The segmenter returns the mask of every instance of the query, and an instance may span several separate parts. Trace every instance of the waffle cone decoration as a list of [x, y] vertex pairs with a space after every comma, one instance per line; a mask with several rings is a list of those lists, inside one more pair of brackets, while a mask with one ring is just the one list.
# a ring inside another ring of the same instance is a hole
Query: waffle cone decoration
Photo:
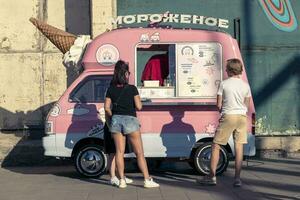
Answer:
[[59, 29], [45, 23], [41, 21], [31, 17], [30, 20], [51, 42], [63, 53], [65, 54], [70, 49], [77, 37], [74, 35]]

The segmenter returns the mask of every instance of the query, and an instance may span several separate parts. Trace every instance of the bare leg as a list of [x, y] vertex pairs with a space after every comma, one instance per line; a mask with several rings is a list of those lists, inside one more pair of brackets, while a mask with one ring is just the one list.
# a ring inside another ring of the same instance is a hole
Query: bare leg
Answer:
[[139, 168], [143, 174], [143, 175], [145, 179], [149, 179], [149, 174], [146, 160], [145, 160], [143, 148], [141, 137], [141, 133], [138, 131], [137, 131], [130, 134], [129, 133], [129, 138], [131, 143], [133, 147], [134, 152], [136, 155]]
[[235, 180], [239, 180], [240, 179], [240, 175], [242, 166], [243, 158], [243, 144], [239, 143], [235, 143]]
[[115, 142], [116, 150], [115, 160], [118, 173], [119, 174], [119, 178], [124, 179], [124, 161], [125, 143], [125, 136], [124, 136], [120, 133], [112, 133], [114, 141]]
[[213, 143], [212, 146], [212, 151], [210, 165], [210, 176], [212, 177], [216, 176], [216, 170], [219, 160], [219, 156], [220, 148], [219, 144]]
[[108, 165], [109, 173], [111, 178], [116, 176], [115, 174], [116, 168], [115, 155], [116, 154], [112, 153], [110, 154], [109, 155], [109, 160]]

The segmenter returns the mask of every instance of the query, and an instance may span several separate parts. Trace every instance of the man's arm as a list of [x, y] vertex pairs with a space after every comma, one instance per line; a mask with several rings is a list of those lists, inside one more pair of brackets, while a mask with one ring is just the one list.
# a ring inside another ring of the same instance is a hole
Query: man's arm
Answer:
[[250, 87], [248, 84], [248, 90], [246, 95], [244, 99], [244, 103], [248, 111], [249, 108], [251, 95]]
[[222, 95], [217, 95], [217, 106], [219, 110], [220, 113], [222, 109]]
[[245, 97], [244, 99], [244, 103], [247, 109], [249, 108], [250, 102], [250, 97]]
[[220, 113], [221, 113], [222, 109], [222, 105], [223, 101], [222, 97], [223, 93], [223, 82], [220, 82], [217, 93], [217, 106]]

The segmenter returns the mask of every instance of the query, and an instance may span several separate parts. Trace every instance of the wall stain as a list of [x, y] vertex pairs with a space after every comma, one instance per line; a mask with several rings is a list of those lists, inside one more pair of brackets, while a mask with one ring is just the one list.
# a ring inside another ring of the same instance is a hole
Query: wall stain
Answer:
[[11, 43], [8, 37], [3, 37], [1, 40], [0, 44], [0, 48], [3, 49], [7, 50], [7, 51], [11, 49]]
[[263, 117], [257, 119], [255, 124], [255, 128], [256, 136], [285, 136], [300, 135], [300, 129], [297, 129], [297, 125], [296, 124], [292, 126], [291, 125], [288, 129], [281, 131], [275, 131], [271, 129], [270, 124], [268, 121], [267, 116], [263, 116]]

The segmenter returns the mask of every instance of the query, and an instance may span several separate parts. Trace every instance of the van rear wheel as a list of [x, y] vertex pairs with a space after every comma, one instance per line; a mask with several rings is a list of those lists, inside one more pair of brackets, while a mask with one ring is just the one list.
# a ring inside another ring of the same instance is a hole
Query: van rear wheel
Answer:
[[[210, 141], [209, 143], [205, 143], [198, 147], [194, 155], [194, 165], [196, 170], [201, 174], [205, 175], [209, 174], [210, 168], [211, 148], [212, 144]], [[222, 174], [227, 169], [229, 161], [228, 157], [228, 153], [226, 149], [222, 146], [220, 146], [220, 155], [219, 162], [217, 166], [216, 174]]]
[[79, 149], [79, 150], [75, 155], [75, 166], [77, 171], [82, 175], [88, 177], [97, 177], [103, 174], [105, 171], [107, 164], [107, 159], [105, 155], [101, 146], [93, 144], [88, 144]]
[[194, 161], [188, 161], [189, 166], [193, 169], [196, 170], [195, 164]]

